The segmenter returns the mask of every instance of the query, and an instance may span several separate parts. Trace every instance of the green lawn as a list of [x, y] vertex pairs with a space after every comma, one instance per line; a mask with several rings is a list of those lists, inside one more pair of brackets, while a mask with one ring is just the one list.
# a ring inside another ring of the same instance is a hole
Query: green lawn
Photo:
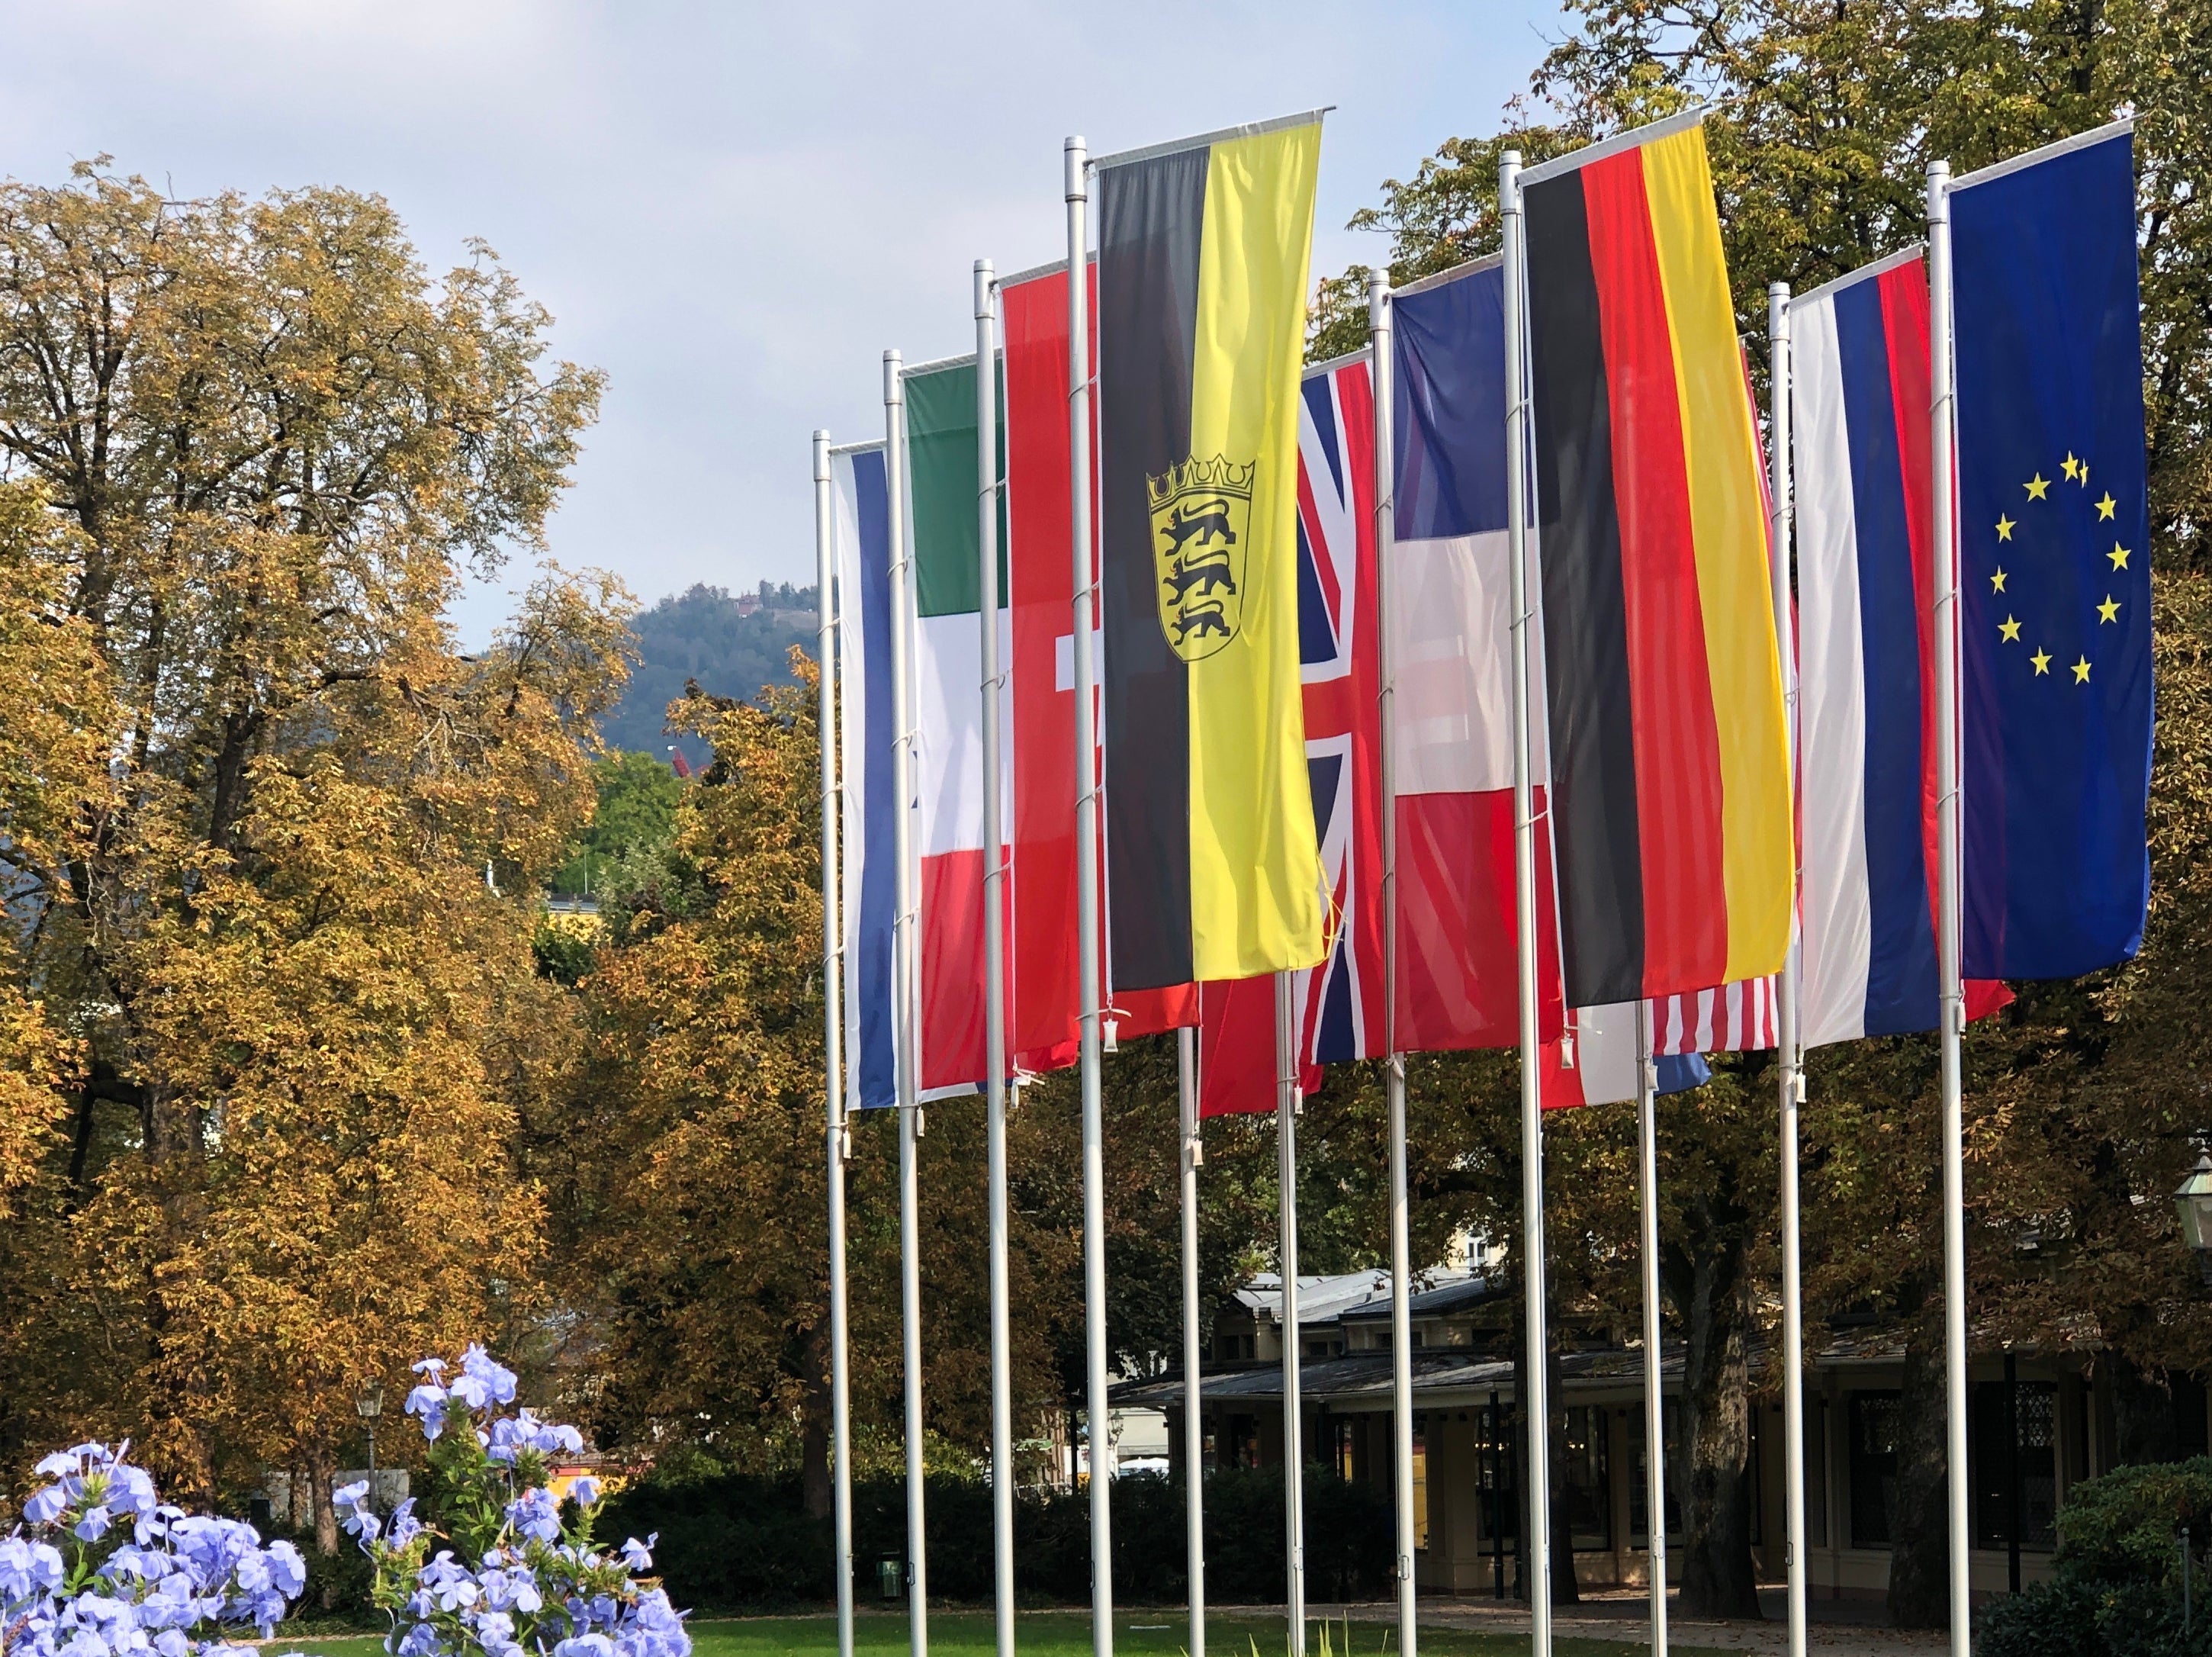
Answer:
[[[830, 1615], [702, 1621], [692, 1624], [696, 1657], [835, 1657], [836, 1622]], [[1091, 1618], [1081, 1611], [1021, 1612], [1017, 1634], [1023, 1657], [1090, 1657]], [[1179, 1610], [1131, 1611], [1116, 1617], [1115, 1649], [1132, 1657], [1175, 1657], [1186, 1648], [1187, 1622]], [[1213, 1617], [1208, 1620], [1208, 1657], [1280, 1657], [1285, 1636], [1281, 1617]], [[989, 1611], [933, 1611], [929, 1623], [933, 1657], [989, 1657], [994, 1648], [994, 1618]], [[1425, 1657], [1522, 1657], [1528, 1647], [1527, 1635], [1492, 1635], [1424, 1626], [1419, 1644]], [[1354, 1621], [1349, 1626], [1335, 1622], [1328, 1628], [1330, 1657], [1389, 1657], [1396, 1644], [1395, 1628], [1387, 1623]], [[872, 1657], [888, 1657], [908, 1648], [908, 1624], [904, 1615], [870, 1612], [857, 1619], [855, 1649]], [[364, 1638], [275, 1642], [274, 1651], [301, 1650], [313, 1657], [380, 1657], [380, 1642]], [[1559, 1657], [1628, 1657], [1644, 1648], [1626, 1642], [1559, 1638], [1553, 1644]], [[1320, 1657], [1322, 1637], [1318, 1623], [1309, 1625], [1309, 1657]]]

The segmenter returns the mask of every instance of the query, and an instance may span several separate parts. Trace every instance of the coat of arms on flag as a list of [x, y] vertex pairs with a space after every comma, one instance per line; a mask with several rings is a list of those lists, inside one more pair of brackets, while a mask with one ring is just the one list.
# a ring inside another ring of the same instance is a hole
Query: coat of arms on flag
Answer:
[[1247, 569], [1246, 551], [1255, 463], [1237, 466], [1218, 456], [1206, 460], [1187, 460], [1162, 476], [1146, 478], [1159, 583], [1159, 615], [1171, 651], [1187, 664], [1209, 656], [1235, 638], [1241, 621]]

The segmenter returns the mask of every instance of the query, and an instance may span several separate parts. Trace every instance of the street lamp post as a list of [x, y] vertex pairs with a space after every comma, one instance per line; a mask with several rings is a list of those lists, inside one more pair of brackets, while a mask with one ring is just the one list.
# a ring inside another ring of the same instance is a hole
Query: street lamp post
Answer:
[[2200, 1154], [2195, 1167], [2173, 1196], [2184, 1242], [2195, 1254], [2206, 1285], [2212, 1286], [2212, 1155]]
[[355, 1403], [357, 1416], [363, 1421], [367, 1435], [368, 1461], [368, 1498], [370, 1508], [374, 1511], [376, 1497], [376, 1465], [374, 1447], [374, 1434], [377, 1419], [380, 1415], [383, 1400], [383, 1387], [380, 1381], [372, 1380], [357, 1395]]

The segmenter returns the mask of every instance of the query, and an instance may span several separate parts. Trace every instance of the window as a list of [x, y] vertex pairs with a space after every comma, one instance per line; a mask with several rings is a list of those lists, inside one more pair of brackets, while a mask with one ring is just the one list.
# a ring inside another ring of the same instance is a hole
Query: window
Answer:
[[1255, 1417], [1250, 1415], [1233, 1414], [1228, 1417], [1228, 1444], [1231, 1465], [1241, 1468], [1251, 1468], [1259, 1465], [1257, 1425]]
[[1607, 1457], [1608, 1410], [1602, 1405], [1572, 1406], [1566, 1409], [1563, 1447], [1565, 1471], [1565, 1500], [1571, 1547], [1577, 1550], [1607, 1550], [1612, 1546], [1610, 1490]]
[[[1634, 1475], [1630, 1495], [1630, 1544], [1648, 1549], [1648, 1470], [1646, 1456], [1647, 1428], [1644, 1410], [1641, 1401], [1627, 1412], [1626, 1435]], [[1670, 1544], [1680, 1541], [1683, 1534], [1679, 1495], [1680, 1471], [1677, 1459], [1680, 1440], [1678, 1400], [1662, 1399], [1663, 1442], [1667, 1488], [1665, 1494], [1666, 1536]]]
[[2057, 1387], [2052, 1382], [2001, 1381], [1978, 1383], [1974, 1389], [1972, 1418], [1976, 1546], [2007, 1550], [2014, 1538], [2016, 1511], [2018, 1544], [2026, 1550], [2048, 1550], [2055, 1545]]
[[1827, 1459], [1828, 1405], [1825, 1398], [1811, 1397], [1805, 1400], [1804, 1418], [1806, 1478], [1806, 1525], [1808, 1547], [1825, 1548], [1829, 1545], [1827, 1522]]
[[1429, 1544], [1430, 1525], [1427, 1496], [1427, 1461], [1425, 1429], [1422, 1422], [1417, 1417], [1412, 1437], [1412, 1484], [1416, 1550], [1425, 1550]]
[[1350, 1482], [1356, 1477], [1354, 1421], [1340, 1417], [1332, 1422], [1334, 1459], [1339, 1478]]
[[1848, 1443], [1851, 1544], [1856, 1547], [1887, 1546], [1892, 1540], [1891, 1518], [1896, 1495], [1899, 1395], [1894, 1392], [1858, 1392], [1850, 1395]]
[[1480, 1514], [1481, 1536], [1489, 1544], [1510, 1543], [1517, 1537], [1520, 1504], [1514, 1483], [1519, 1449], [1513, 1434], [1514, 1416], [1503, 1405], [1484, 1406], [1475, 1412], [1478, 1460], [1478, 1485], [1482, 1499]]

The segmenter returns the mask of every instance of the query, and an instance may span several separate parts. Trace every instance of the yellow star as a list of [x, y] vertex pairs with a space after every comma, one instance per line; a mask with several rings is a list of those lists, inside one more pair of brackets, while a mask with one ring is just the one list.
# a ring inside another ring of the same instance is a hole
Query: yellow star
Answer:
[[1996, 533], [2000, 541], [2009, 541], [2012, 538], [2012, 531], [2016, 526], [2015, 521], [2005, 515], [2002, 515], [1996, 526]]
[[2078, 660], [2072, 668], [2076, 684], [2083, 684], [2088, 681], [2090, 674], [2090, 665], [2085, 657]]
[[2105, 600], [2097, 606], [2101, 623], [2111, 623], [2116, 621], [2118, 612], [2121, 606], [2119, 602], [2113, 600], [2108, 593]]
[[2116, 570], [2126, 568], [2130, 551], [2116, 543], [2112, 551], [2107, 555], [2110, 561]]
[[2035, 673], [2039, 676], [2047, 673], [2048, 666], [2051, 659], [2047, 653], [2039, 649], [2031, 658]]
[[2079, 472], [2076, 480], [2082, 487], [2086, 488], [2088, 478], [2089, 469], [2086, 460], [2079, 463]]
[[2096, 503], [2100, 520], [2112, 520], [2116, 508], [2116, 502], [2108, 492]]
[[2081, 467], [2081, 464], [2070, 451], [2067, 454], [2063, 464], [2063, 475], [2069, 480], [2075, 479]]
[[2029, 498], [2033, 500], [2047, 499], [2048, 481], [2038, 474], [2024, 485]]
[[2000, 624], [2000, 631], [2003, 642], [2018, 642], [2021, 625], [2014, 617], [2008, 615], [2005, 621]]
[[1991, 577], [1993, 593], [2003, 593], [2008, 573], [2000, 566], [1994, 572]]

